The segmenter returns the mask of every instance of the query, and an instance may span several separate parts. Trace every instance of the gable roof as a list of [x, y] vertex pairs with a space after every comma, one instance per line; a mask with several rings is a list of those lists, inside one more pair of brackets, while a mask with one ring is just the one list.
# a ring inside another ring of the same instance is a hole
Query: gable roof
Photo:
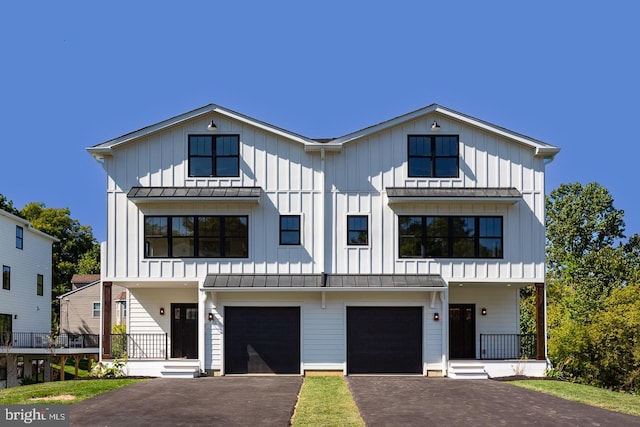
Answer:
[[50, 240], [54, 243], [59, 241], [59, 239], [55, 237], [45, 233], [33, 227], [33, 225], [29, 221], [25, 219], [15, 215], [0, 208], [0, 215], [14, 222], [19, 224], [26, 230], [36, 235]]
[[306, 145], [318, 145], [320, 142], [283, 129], [234, 111], [215, 104], [209, 104], [204, 106], [148, 126], [112, 139], [88, 148], [86, 150], [97, 159], [109, 154], [112, 149], [121, 145], [193, 119], [209, 115], [216, 113], [239, 121], [303, 144]]
[[333, 144], [343, 144], [404, 123], [430, 114], [435, 113], [448, 117], [502, 136], [520, 143], [535, 149], [536, 156], [552, 158], [561, 150], [557, 147], [524, 135], [511, 131], [507, 129], [434, 103], [426, 107], [414, 111], [362, 129], [332, 140]]
[[318, 151], [322, 149], [336, 151], [340, 151], [343, 144], [350, 142], [424, 116], [435, 113], [467, 124], [504, 137], [535, 149], [535, 156], [552, 159], [561, 150], [557, 147], [507, 129], [434, 103], [428, 106], [414, 111], [356, 131], [337, 138], [310, 138], [283, 129], [215, 104], [210, 104], [173, 117], [135, 131], [87, 148], [88, 152], [97, 159], [109, 155], [112, 149], [121, 145], [193, 119], [216, 113], [236, 120], [300, 143], [304, 145], [306, 151]]

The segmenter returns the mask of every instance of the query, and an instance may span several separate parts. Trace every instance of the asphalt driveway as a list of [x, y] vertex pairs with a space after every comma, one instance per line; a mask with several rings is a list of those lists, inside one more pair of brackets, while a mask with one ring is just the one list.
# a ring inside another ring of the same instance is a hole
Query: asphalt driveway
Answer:
[[528, 390], [503, 382], [488, 380], [457, 380], [445, 378], [405, 377], [367, 377], [349, 376], [347, 381], [356, 403], [367, 426], [446, 426], [453, 425], [496, 426], [503, 425], [512, 426], [527, 425], [550, 426], [625, 426], [640, 425], [640, 418], [593, 407]]
[[127, 386], [72, 405], [70, 409], [70, 426], [268, 426], [288, 426], [293, 412], [302, 382], [302, 377], [212, 377], [192, 379], [155, 379]]

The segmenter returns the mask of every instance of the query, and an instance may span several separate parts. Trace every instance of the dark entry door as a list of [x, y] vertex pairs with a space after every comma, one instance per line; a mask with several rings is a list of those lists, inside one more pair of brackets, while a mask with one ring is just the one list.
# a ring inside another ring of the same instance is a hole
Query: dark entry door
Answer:
[[225, 307], [225, 332], [224, 336], [225, 352], [225, 373], [230, 374], [263, 373], [288, 374], [300, 374], [300, 307]]
[[475, 304], [450, 304], [449, 309], [449, 333], [450, 359], [476, 359], [475, 331]]
[[198, 335], [198, 311], [197, 304], [189, 304], [183, 303], [181, 304], [171, 304], [171, 313], [172, 317], [171, 324], [171, 358], [178, 358], [197, 359], [198, 343], [197, 337]]
[[347, 307], [347, 370], [349, 374], [422, 374], [423, 320], [422, 307]]

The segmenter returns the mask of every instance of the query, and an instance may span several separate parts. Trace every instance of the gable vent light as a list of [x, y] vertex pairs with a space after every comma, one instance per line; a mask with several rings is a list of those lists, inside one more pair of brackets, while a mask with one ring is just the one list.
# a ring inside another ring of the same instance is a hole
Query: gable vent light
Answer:
[[209, 128], [207, 129], [212, 131], [217, 130], [217, 126], [215, 124], [213, 120], [212, 120], [207, 127], [207, 128]]
[[440, 130], [440, 126], [437, 122], [437, 121], [434, 120], [431, 126], [431, 129], [434, 131], [438, 131]]

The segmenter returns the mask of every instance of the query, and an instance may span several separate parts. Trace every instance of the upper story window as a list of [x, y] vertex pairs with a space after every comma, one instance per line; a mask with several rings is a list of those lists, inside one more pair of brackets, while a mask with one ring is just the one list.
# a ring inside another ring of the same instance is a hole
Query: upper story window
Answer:
[[36, 285], [37, 295], [39, 296], [43, 296], [44, 294], [44, 276], [41, 274], [37, 274], [37, 281]]
[[189, 177], [239, 177], [239, 135], [189, 135], [188, 147], [189, 153]]
[[368, 217], [361, 215], [349, 215], [347, 218], [347, 245], [368, 245]]
[[426, 258], [503, 258], [503, 217], [451, 216], [399, 216], [399, 253], [402, 258], [420, 257]]
[[10, 290], [11, 274], [11, 267], [4, 265], [3, 264], [2, 284], [2, 288], [6, 290]]
[[16, 248], [19, 249], [23, 249], [24, 231], [22, 227], [18, 226], [16, 226]]
[[427, 177], [444, 178], [459, 177], [459, 137], [456, 135], [408, 135], [408, 177]]
[[101, 307], [101, 303], [99, 302], [93, 302], [92, 305], [92, 317], [95, 318], [99, 318], [100, 316]]
[[280, 245], [301, 245], [301, 219], [300, 215], [280, 215]]
[[248, 216], [147, 216], [145, 220], [145, 258], [187, 258], [191, 257], [208, 258], [248, 258]]

